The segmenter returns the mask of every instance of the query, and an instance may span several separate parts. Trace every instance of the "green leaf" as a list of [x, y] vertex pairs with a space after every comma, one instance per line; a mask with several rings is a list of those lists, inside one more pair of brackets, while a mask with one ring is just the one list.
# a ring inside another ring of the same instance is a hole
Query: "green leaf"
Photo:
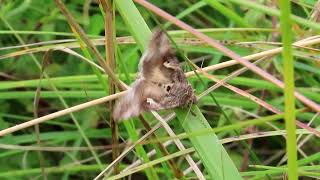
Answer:
[[121, 15], [138, 45], [141, 51], [145, 50], [147, 46], [148, 39], [151, 35], [151, 32], [141, 15], [131, 0], [116, 0], [115, 2], [118, 9]]
[[[207, 172], [208, 172], [212, 179], [219, 180], [229, 180], [242, 179], [238, 171], [233, 162], [215, 134], [211, 133], [212, 134], [208, 134], [200, 136], [191, 136], [190, 139], [194, 147], [205, 167]], [[199, 108], [195, 105], [191, 107], [190, 111], [183, 109], [176, 109], [175, 111], [180, 122], [186, 132], [187, 133], [191, 133], [197, 131], [203, 130], [207, 130], [211, 129], [210, 125], [202, 114]]]

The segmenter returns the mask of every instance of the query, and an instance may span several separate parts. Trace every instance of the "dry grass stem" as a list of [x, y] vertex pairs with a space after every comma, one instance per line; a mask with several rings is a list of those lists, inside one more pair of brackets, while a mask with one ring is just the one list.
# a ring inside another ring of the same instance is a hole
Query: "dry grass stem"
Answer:
[[0, 131], [0, 137], [5, 135], [34, 125], [37, 124], [65, 115], [90, 107], [96, 105], [107, 102], [111, 100], [113, 100], [125, 94], [127, 92], [125, 91], [119, 93], [105, 97], [88, 102], [78, 105], [59, 111], [50, 114], [45, 116], [28, 121]]

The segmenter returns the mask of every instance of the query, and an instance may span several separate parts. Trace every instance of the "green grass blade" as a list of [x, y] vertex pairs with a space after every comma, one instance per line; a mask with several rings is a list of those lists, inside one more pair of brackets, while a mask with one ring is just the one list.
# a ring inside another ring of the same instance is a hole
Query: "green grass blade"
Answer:
[[149, 28], [142, 17], [132, 1], [130, 0], [119, 0], [115, 1], [117, 8], [129, 29], [141, 51], [144, 51], [145, 48], [146, 50], [148, 39], [151, 35], [151, 32]]
[[[203, 163], [205, 167], [212, 179], [222, 180], [225, 179], [242, 179], [237, 169], [226, 151], [219, 141], [218, 137], [214, 133], [201, 136], [195, 136], [189, 137], [194, 147]], [[197, 106], [193, 106], [190, 111], [186, 110], [179, 109], [175, 110], [177, 117], [182, 125], [186, 133], [190, 133], [201, 130], [206, 130], [211, 129], [210, 125], [202, 114], [200, 110]]]
[[[243, 6], [251, 8], [265, 13], [269, 15], [274, 16], [280, 17], [280, 11], [263, 5], [257, 3], [252, 1], [246, 0], [227, 0], [236, 4], [243, 5]], [[310, 21], [300, 17], [291, 14], [287, 15], [290, 16], [294, 22], [310, 28], [312, 28], [318, 31], [319, 33], [320, 29], [320, 24], [315, 22]]]
[[[206, 3], [202, 1], [198, 2], [192, 5], [177, 15], [176, 18], [181, 19], [186, 16], [206, 5]], [[172, 26], [172, 23], [170, 22], [166, 22], [164, 26], [166, 30], [171, 24]]]
[[281, 14], [280, 19], [280, 24], [283, 47], [282, 56], [283, 60], [284, 72], [284, 81], [285, 85], [284, 89], [285, 105], [285, 124], [287, 133], [286, 144], [286, 148], [288, 159], [288, 175], [290, 180], [297, 180], [298, 178], [297, 150], [296, 139], [296, 134], [295, 113], [293, 113], [295, 110], [295, 100], [294, 91], [295, 87], [294, 78], [294, 64], [292, 52], [292, 24], [290, 14], [291, 16], [291, 5], [289, 0], [281, 0], [280, 3]]
[[[131, 121], [124, 121], [124, 125], [132, 141], [136, 142], [139, 138], [138, 135], [137, 130], [135, 127], [133, 122]], [[151, 162], [150, 161], [150, 160], [147, 155], [147, 154], [142, 145], [137, 145], [135, 148], [137, 152], [137, 153], [144, 162], [145, 163]], [[156, 173], [153, 167], [152, 166], [149, 168], [145, 169], [148, 179], [156, 180], [160, 179], [159, 178]]]
[[242, 27], [250, 27], [250, 25], [241, 17], [233, 11], [229, 9], [222, 4], [217, 0], [202, 0], [207, 3], [212, 7], [228, 18], [233, 21], [237, 24]]

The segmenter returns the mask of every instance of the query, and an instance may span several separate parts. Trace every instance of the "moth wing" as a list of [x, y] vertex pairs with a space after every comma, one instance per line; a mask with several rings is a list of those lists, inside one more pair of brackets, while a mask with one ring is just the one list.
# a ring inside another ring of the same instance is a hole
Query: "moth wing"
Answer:
[[127, 94], [118, 101], [115, 107], [113, 112], [113, 116], [116, 121], [118, 121], [122, 119], [124, 120], [129, 118], [131, 117], [138, 116], [143, 110], [142, 111], [141, 100], [141, 96], [137, 85], [138, 85], [139, 82], [136, 82], [132, 87], [132, 88], [128, 90]]
[[173, 52], [170, 42], [166, 34], [161, 29], [157, 28], [153, 31], [153, 32], [147, 48], [142, 57], [140, 60], [140, 66], [145, 62], [154, 61], [158, 61], [168, 54], [172, 54]]
[[171, 53], [172, 49], [171, 46], [170, 41], [167, 36], [166, 33], [159, 28], [156, 28], [153, 32], [148, 48], [154, 51], [154, 53], [161, 57], [162, 56], [167, 55], [165, 54]]

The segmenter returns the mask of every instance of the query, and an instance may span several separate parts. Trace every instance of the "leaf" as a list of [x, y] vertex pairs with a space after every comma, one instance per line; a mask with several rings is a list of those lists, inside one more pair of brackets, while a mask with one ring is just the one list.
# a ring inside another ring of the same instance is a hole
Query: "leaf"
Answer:
[[[223, 179], [227, 180], [242, 179], [237, 169], [226, 151], [222, 145], [219, 141], [218, 137], [213, 133], [199, 136], [191, 136], [190, 139], [195, 149], [204, 165], [206, 170], [213, 179], [218, 180]], [[175, 111], [180, 122], [186, 132], [187, 133], [191, 133], [196, 131], [207, 130], [211, 129], [210, 125], [202, 114], [200, 110], [197, 106], [193, 105], [189, 111], [184, 109], [176, 109]]]

